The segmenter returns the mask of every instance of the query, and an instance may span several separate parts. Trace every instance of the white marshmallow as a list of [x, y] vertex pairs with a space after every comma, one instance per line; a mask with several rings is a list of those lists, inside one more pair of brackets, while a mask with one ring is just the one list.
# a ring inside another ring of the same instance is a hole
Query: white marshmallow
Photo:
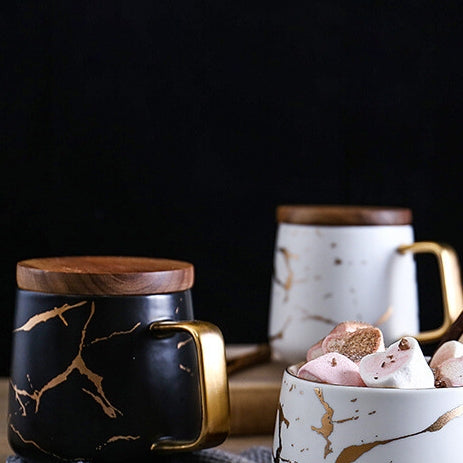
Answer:
[[372, 387], [401, 388], [434, 388], [434, 376], [432, 371], [427, 363], [417, 340], [411, 337], [405, 337], [393, 344], [384, 352], [378, 352], [365, 356], [360, 362], [359, 369], [361, 377], [367, 386]]

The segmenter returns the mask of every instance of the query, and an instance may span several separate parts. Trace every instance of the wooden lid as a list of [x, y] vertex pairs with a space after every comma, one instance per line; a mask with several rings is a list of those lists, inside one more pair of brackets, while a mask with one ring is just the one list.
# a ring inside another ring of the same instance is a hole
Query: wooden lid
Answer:
[[173, 260], [141, 257], [107, 256], [76, 256], [72, 257], [55, 257], [24, 260], [17, 263], [16, 272], [17, 285], [20, 289], [32, 291], [57, 294], [78, 295], [144, 295], [176, 292], [186, 290], [193, 286], [194, 276], [194, 268], [191, 263]]
[[277, 207], [276, 217], [278, 222], [297, 224], [326, 225], [336, 225], [340, 226], [357, 225], [408, 225], [412, 223], [412, 214], [411, 209], [395, 207], [343, 205], [282, 205]]

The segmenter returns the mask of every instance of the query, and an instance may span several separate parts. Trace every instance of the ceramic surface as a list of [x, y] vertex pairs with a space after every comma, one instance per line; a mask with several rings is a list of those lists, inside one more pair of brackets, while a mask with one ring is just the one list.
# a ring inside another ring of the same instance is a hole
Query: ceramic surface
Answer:
[[415, 262], [412, 254], [398, 254], [397, 247], [414, 242], [413, 228], [409, 225], [397, 226], [313, 226], [281, 223], [278, 228], [274, 257], [274, 273], [271, 298], [269, 324], [269, 336], [274, 356], [291, 364], [303, 360], [307, 349], [329, 332], [337, 323], [347, 320], [359, 320], [378, 325], [383, 332], [387, 345], [403, 335], [417, 333], [419, 329]]
[[[13, 352], [9, 398], [8, 437], [13, 450], [24, 458], [36, 461], [166, 461], [170, 459], [152, 451], [152, 446], [168, 440], [179, 442], [194, 441], [205, 424], [202, 409], [201, 380], [198, 375], [198, 354], [191, 336], [184, 333], [167, 332], [156, 337], [150, 329], [152, 322], [193, 320], [193, 311], [190, 291], [146, 296], [62, 296], [18, 290], [17, 307], [13, 336]], [[217, 361], [213, 368], [220, 364], [220, 347], [224, 344], [217, 334], [208, 333], [208, 339], [216, 340]], [[224, 375], [214, 378], [217, 391], [227, 392], [222, 385], [226, 380]], [[228, 404], [223, 400], [224, 416]], [[211, 430], [217, 423], [207, 423]], [[214, 445], [211, 440], [202, 446]], [[222, 441], [226, 435], [218, 435]]]
[[463, 452], [463, 388], [407, 390], [336, 386], [312, 382], [295, 377], [297, 366], [292, 366], [284, 373], [274, 435], [273, 454], [275, 463], [418, 463], [429, 462], [454, 463]]

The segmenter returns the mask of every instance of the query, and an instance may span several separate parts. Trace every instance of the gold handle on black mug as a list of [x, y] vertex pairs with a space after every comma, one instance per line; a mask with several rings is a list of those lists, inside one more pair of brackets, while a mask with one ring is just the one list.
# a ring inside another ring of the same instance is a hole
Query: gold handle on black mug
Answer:
[[429, 253], [434, 254], [437, 258], [442, 289], [443, 309], [443, 323], [439, 328], [432, 330], [422, 332], [415, 336], [418, 341], [425, 343], [437, 341], [446, 332], [449, 327], [456, 319], [460, 313], [463, 307], [463, 301], [459, 262], [456, 254], [453, 248], [446, 244], [426, 241], [400, 246], [397, 250], [402, 254], [409, 252], [416, 254], [421, 253]]
[[176, 441], [168, 439], [162, 440], [152, 444], [151, 450], [159, 452], [175, 452], [192, 451], [207, 447], [211, 447], [222, 443], [228, 434], [230, 428], [228, 382], [226, 368], [225, 351], [223, 339], [220, 330], [213, 324], [201, 321], [161, 321], [150, 324], [150, 331], [160, 336], [164, 336], [178, 332], [188, 332], [194, 341], [197, 353], [200, 390], [201, 398], [201, 428], [198, 436], [192, 441]]

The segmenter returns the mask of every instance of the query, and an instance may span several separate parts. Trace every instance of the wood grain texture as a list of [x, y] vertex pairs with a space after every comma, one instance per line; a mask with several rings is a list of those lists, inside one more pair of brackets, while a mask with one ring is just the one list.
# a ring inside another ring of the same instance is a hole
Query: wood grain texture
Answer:
[[117, 256], [71, 256], [69, 257], [55, 257], [31, 259], [18, 262], [16, 268], [16, 276], [18, 288], [31, 291], [58, 294], [98, 295], [144, 295], [169, 293], [187, 290], [193, 286], [194, 278], [194, 269], [192, 264], [187, 262], [174, 260], [143, 257]]
[[269, 343], [263, 343], [257, 345], [251, 350], [242, 353], [242, 354], [227, 358], [227, 374], [230, 375], [248, 368], [271, 361], [271, 351]]
[[[229, 379], [231, 436], [273, 435], [283, 373], [287, 365], [281, 362], [267, 361], [236, 372], [229, 375]], [[227, 359], [232, 359], [236, 356], [240, 356], [249, 352], [255, 351], [256, 346], [247, 346], [229, 345], [227, 349]]]
[[0, 427], [0, 461], [4, 462], [8, 456], [12, 454], [12, 452], [7, 439], [7, 418], [8, 398], [8, 394], [9, 382], [7, 378], [0, 378], [0, 420], [2, 424]]
[[312, 225], [408, 225], [412, 223], [412, 212], [409, 208], [373, 206], [347, 205], [302, 205], [282, 205], [277, 207], [276, 214], [277, 222]]

